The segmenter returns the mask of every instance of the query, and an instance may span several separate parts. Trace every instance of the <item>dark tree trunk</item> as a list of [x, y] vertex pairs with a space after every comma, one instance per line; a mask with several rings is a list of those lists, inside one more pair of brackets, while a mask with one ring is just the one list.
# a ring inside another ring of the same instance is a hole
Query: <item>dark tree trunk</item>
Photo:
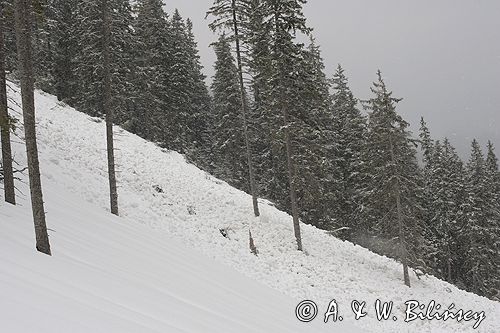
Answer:
[[284, 106], [282, 111], [284, 120], [284, 132], [286, 149], [287, 157], [287, 164], [289, 184], [290, 196], [292, 212], [294, 231], [295, 236], [297, 244], [297, 250], [302, 251], [303, 249], [302, 245], [300, 225], [295, 183], [296, 179], [296, 174], [295, 165], [293, 159], [293, 149], [288, 126], [290, 125], [288, 112]]
[[[401, 203], [401, 196], [400, 181], [398, 175], [396, 175], [394, 189], [394, 194], [396, 198], [397, 213], [399, 233], [399, 239], [401, 254], [401, 259], [403, 267], [404, 282], [406, 286], [410, 287], [411, 286], [409, 277], [407, 257], [408, 255], [404, 230], [404, 224], [402, 208]], [[396, 167], [396, 163], [393, 144], [391, 136], [389, 137], [391, 160], [394, 167]]]
[[12, 156], [10, 136], [10, 120], [8, 112], [5, 69], [5, 58], [4, 35], [4, 13], [3, 2], [0, 5], [0, 122], [2, 158], [3, 176], [5, 201], [14, 205], [16, 204], [15, 197], [15, 191], [13, 171], [12, 160]]
[[110, 195], [110, 201], [111, 213], [118, 216], [118, 198], [116, 180], [114, 152], [113, 127], [113, 109], [111, 101], [112, 97], [111, 92], [110, 54], [110, 29], [109, 6], [107, 0], [103, 0], [103, 29], [104, 34], [103, 57], [103, 69], [104, 73], [103, 82], [103, 105], [106, 116], [106, 130], [107, 148], [108, 172]]
[[[283, 131], [285, 139], [285, 143], [287, 159], [287, 168], [289, 184], [290, 197], [292, 213], [294, 232], [298, 250], [302, 251], [303, 249], [300, 226], [299, 214], [296, 191], [296, 170], [294, 160], [292, 141], [290, 135], [290, 128], [289, 130], [290, 122], [286, 103], [287, 97], [285, 92], [286, 86], [285, 73], [285, 69], [280, 69], [280, 78], [279, 82], [281, 109], [283, 120], [284, 122]], [[279, 13], [275, 7], [274, 18], [275, 30], [276, 36], [281, 36], [279, 22]]]
[[[253, 208], [255, 217], [261, 216], [260, 215], [258, 204], [257, 190], [254, 173], [251, 149], [248, 131], [247, 106], [247, 101], [245, 91], [243, 75], [243, 71], [240, 46], [239, 31], [237, 20], [236, 5], [236, 0], [232, 0], [232, 13], [234, 33], [235, 37], [236, 51], [239, 80], [240, 89], [241, 107], [243, 123], [243, 129], [246, 151], [249, 174], [250, 191], [252, 196]], [[251, 230], [249, 230], [249, 243], [250, 249], [253, 254], [257, 255], [257, 251], [251, 234]]]
[[33, 71], [32, 56], [31, 33], [32, 8], [30, 0], [15, 0], [15, 4], [16, 38], [21, 84], [22, 104], [28, 167], [32, 209], [34, 221], [36, 240], [36, 246], [37, 250], [48, 255], [51, 255], [50, 247], [46, 224], [43, 198], [41, 182], [36, 138]]
[[257, 188], [255, 180], [253, 165], [252, 156], [248, 131], [248, 105], [246, 97], [244, 84], [240, 45], [239, 30], [237, 21], [236, 4], [236, 0], [232, 0], [232, 11], [233, 23], [235, 38], [237, 62], [239, 78], [239, 82], [241, 95], [241, 106], [243, 122], [243, 128], [246, 150], [249, 175], [250, 188], [253, 201], [254, 214], [257, 218], [260, 214], [258, 205]]
[[398, 216], [399, 236], [402, 255], [403, 272], [405, 285], [409, 287], [411, 286], [410, 281], [408, 269], [407, 254], [406, 242], [405, 238], [404, 227], [404, 223], [402, 214], [401, 201], [400, 191], [399, 180], [397, 180], [396, 185], [396, 194], [397, 208]]

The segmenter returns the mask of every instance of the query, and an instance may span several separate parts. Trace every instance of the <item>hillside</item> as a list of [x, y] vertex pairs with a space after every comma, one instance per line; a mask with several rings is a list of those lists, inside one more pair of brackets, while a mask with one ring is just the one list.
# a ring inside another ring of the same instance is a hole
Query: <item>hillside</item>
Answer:
[[[291, 217], [262, 200], [262, 217], [253, 219], [251, 201], [248, 196], [187, 163], [181, 155], [164, 150], [116, 127], [120, 218], [112, 217], [106, 210], [108, 205], [104, 123], [57, 102], [54, 97], [37, 92], [36, 97], [39, 147], [48, 225], [53, 249], [53, 258], [47, 258], [35, 253], [26, 184], [19, 185], [21, 199], [19, 207], [0, 206], [1, 290], [0, 312], [9, 332], [54, 332], [55, 326], [59, 331], [86, 332], [307, 332], [331, 331], [335, 327], [344, 332], [356, 332], [352, 327], [341, 327], [339, 323], [321, 324], [322, 317], [330, 300], [337, 299], [345, 325], [355, 325], [372, 332], [500, 332], [500, 304], [460, 290], [433, 277], [418, 278], [412, 274], [412, 288], [406, 288], [401, 281], [401, 267], [397, 262], [374, 254], [358, 246], [338, 240], [311, 226], [302, 225], [305, 253], [296, 252]], [[485, 312], [486, 318], [476, 331], [472, 328], [474, 321], [465, 322], [416, 320], [410, 323], [404, 323], [405, 300], [418, 300], [426, 305], [431, 299], [446, 308], [452, 303], [459, 309]], [[294, 314], [295, 306], [303, 299], [315, 300], [321, 312], [312, 324], [299, 323]], [[373, 308], [376, 299], [394, 302], [394, 314], [399, 320], [377, 321]], [[354, 323], [350, 305], [352, 300], [366, 301], [368, 316]], [[248, 229], [250, 225], [260, 254], [256, 257], [248, 252]], [[23, 140], [17, 139], [14, 148], [16, 161], [25, 165]], [[10, 97], [19, 102], [18, 88], [11, 84]], [[221, 236], [220, 229], [228, 230], [228, 238]]]
[[[49, 220], [51, 221], [51, 239], [55, 255], [50, 259], [33, 251], [33, 234], [29, 202], [22, 199], [18, 208], [2, 205], [0, 212], [0, 261], [0, 280], [2, 332], [170, 332], [298, 332], [300, 328], [291, 311], [295, 305], [293, 300], [238, 273], [225, 265], [217, 263], [160, 231], [152, 232], [150, 228], [136, 224], [129, 220], [116, 218], [102, 210], [85, 202], [46, 179], [45, 193]], [[314, 332], [327, 331], [315, 324]]]

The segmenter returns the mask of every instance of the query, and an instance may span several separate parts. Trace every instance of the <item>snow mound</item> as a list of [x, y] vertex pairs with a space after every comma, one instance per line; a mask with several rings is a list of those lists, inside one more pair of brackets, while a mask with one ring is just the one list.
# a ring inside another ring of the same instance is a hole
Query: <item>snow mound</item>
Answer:
[[[24, 199], [19, 208], [0, 206], [0, 243], [2, 262], [0, 266], [1, 292], [0, 310], [12, 331], [30, 332], [35, 327], [43, 332], [54, 326], [96, 332], [289, 332], [317, 332], [338, 329], [342, 332], [355, 332], [354, 325], [373, 332], [500, 332], [500, 304], [464, 291], [433, 277], [418, 278], [412, 274], [412, 288], [405, 287], [401, 281], [402, 269], [398, 263], [347, 242], [340, 241], [311, 226], [302, 225], [304, 253], [296, 251], [291, 217], [261, 200], [261, 218], [254, 218], [250, 197], [191, 165], [178, 153], [164, 150], [115, 126], [119, 193], [120, 219], [107, 214], [108, 196], [104, 123], [60, 103], [53, 96], [36, 92], [37, 130], [48, 224], [54, 257], [46, 258], [34, 253], [28, 202]], [[416, 320], [404, 323], [407, 300], [417, 300], [426, 305], [433, 299], [445, 309], [453, 303], [456, 309], [484, 311], [486, 318], [475, 331], [472, 327], [475, 321]], [[315, 301], [319, 307], [318, 317], [311, 323], [301, 323], [295, 317], [295, 305], [306, 299]], [[377, 320], [374, 305], [377, 299], [394, 302], [393, 316], [398, 320]], [[334, 298], [344, 322], [323, 324], [323, 315]], [[355, 322], [351, 307], [352, 300], [365, 301], [367, 316]], [[252, 231], [259, 253], [257, 258], [248, 252], [248, 228]], [[16, 161], [25, 164], [24, 147], [20, 139], [14, 147]], [[9, 94], [16, 102], [20, 100], [18, 88], [11, 84]], [[221, 235], [220, 229], [226, 230], [227, 238]], [[16, 325], [25, 325], [25, 330], [18, 330]], [[29, 193], [22, 184], [22, 193]], [[12, 109], [20, 110], [14, 102]]]

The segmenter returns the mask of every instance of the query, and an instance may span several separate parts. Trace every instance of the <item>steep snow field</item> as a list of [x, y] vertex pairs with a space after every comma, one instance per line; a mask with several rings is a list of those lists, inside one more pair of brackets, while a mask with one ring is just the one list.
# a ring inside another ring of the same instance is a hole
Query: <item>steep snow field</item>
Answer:
[[[105, 180], [99, 170], [102, 150], [92, 146], [98, 132], [89, 132], [86, 126], [81, 128], [80, 147], [70, 155], [60, 140], [75, 140], [55, 130], [54, 119], [44, 118], [42, 108], [54, 106], [52, 99], [37, 95], [41, 126], [48, 130], [40, 141], [43, 170], [44, 197], [53, 256], [47, 257], [34, 251], [34, 235], [26, 176], [18, 186], [18, 203], [16, 207], [0, 202], [0, 332], [19, 333], [97, 333], [129, 333], [168, 332], [197, 333], [326, 332], [364, 332], [347, 323], [334, 329], [318, 322], [313, 325], [300, 323], [295, 317], [294, 310], [297, 303], [294, 299], [248, 277], [183, 243], [183, 239], [169, 235], [167, 229], [154, 228], [137, 222], [134, 218], [117, 218], [95, 203], [106, 200], [95, 195], [94, 203], [83, 200], [81, 194], [91, 199], [95, 192], [85, 192], [95, 184], [101, 189]], [[90, 160], [77, 169], [65, 170], [65, 164], [77, 156], [86, 154], [95, 158], [95, 169]], [[81, 114], [72, 111], [66, 114], [69, 125], [77, 119], [97, 130], [101, 127], [89, 121]], [[25, 165], [24, 147], [19, 139], [15, 139], [15, 159]], [[131, 196], [123, 196], [129, 198], [126, 210], [143, 209], [131, 202]], [[51, 147], [58, 147], [56, 156]], [[93, 183], [93, 173], [98, 181]]]
[[[22, 200], [18, 208], [2, 205], [0, 211], [0, 322], [0, 332], [24, 333], [93, 332], [111, 333], [174, 332], [299, 332], [302, 325], [296, 321], [292, 310], [295, 305], [292, 299], [250, 279], [222, 264], [217, 263], [169, 236], [163, 231], [154, 232], [149, 228], [125, 219], [116, 218], [101, 209], [86, 203], [63, 188], [45, 179], [45, 194], [49, 220], [51, 224], [51, 240], [54, 253], [52, 259], [33, 251], [33, 230], [28, 200]], [[328, 332], [318, 322], [310, 332]]]
[[[54, 257], [48, 258], [34, 252], [31, 220], [28, 200], [24, 197], [19, 208], [0, 205], [0, 326], [11, 332], [68, 332], [318, 332], [322, 331], [357, 332], [350, 324], [372, 332], [500, 332], [500, 304], [460, 290], [433, 277], [418, 278], [412, 274], [412, 289], [402, 284], [402, 269], [398, 263], [347, 242], [340, 241], [311, 226], [302, 225], [305, 253], [296, 252], [291, 217], [261, 200], [262, 217], [253, 219], [250, 197], [187, 163], [181, 155], [164, 150], [116, 127], [120, 219], [107, 214], [108, 198], [104, 124], [60, 103], [52, 96], [36, 92], [39, 149], [48, 223]], [[456, 309], [484, 311], [486, 318], [475, 331], [474, 320], [469, 322], [416, 320], [404, 323], [407, 300], [417, 300], [424, 304], [434, 299], [444, 309], [454, 303]], [[319, 306], [319, 316], [311, 323], [300, 323], [295, 317], [295, 306], [304, 299], [314, 300]], [[395, 302], [390, 320], [378, 322], [373, 305], [377, 299]], [[323, 324], [323, 316], [331, 299], [337, 300], [343, 322]], [[365, 301], [367, 316], [355, 322], [351, 307], [352, 300]], [[250, 226], [259, 252], [258, 258], [248, 252], [248, 230]], [[24, 147], [18, 138], [14, 148], [16, 160], [25, 165]], [[19, 103], [19, 89], [11, 84], [9, 95]], [[221, 236], [220, 228], [228, 229], [228, 239]], [[25, 184], [19, 186], [25, 196], [29, 193]], [[13, 103], [12, 107], [19, 112], [19, 107]]]

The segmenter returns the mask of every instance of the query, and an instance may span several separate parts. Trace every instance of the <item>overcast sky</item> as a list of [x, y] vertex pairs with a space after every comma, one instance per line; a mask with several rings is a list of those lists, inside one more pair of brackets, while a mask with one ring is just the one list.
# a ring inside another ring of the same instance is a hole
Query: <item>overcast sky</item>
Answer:
[[[376, 69], [381, 70], [390, 89], [394, 91], [395, 97], [405, 98], [398, 106], [399, 113], [412, 124], [415, 133], [421, 116], [426, 119], [435, 138], [449, 137], [465, 158], [468, 154], [470, 142], [475, 136], [484, 145], [490, 138], [498, 148], [496, 153], [500, 156], [500, 2], [496, 0], [328, 0], [310, 0], [304, 9], [309, 24], [321, 48], [328, 75], [332, 74], [338, 63], [342, 64], [348, 74], [353, 91], [358, 99], [370, 98], [370, 85], [375, 79]], [[214, 54], [209, 45], [216, 37], [208, 30], [205, 14], [212, 0], [164, 0], [168, 11], [178, 8], [183, 17], [192, 19], [206, 76], [212, 77], [213, 73]]]

